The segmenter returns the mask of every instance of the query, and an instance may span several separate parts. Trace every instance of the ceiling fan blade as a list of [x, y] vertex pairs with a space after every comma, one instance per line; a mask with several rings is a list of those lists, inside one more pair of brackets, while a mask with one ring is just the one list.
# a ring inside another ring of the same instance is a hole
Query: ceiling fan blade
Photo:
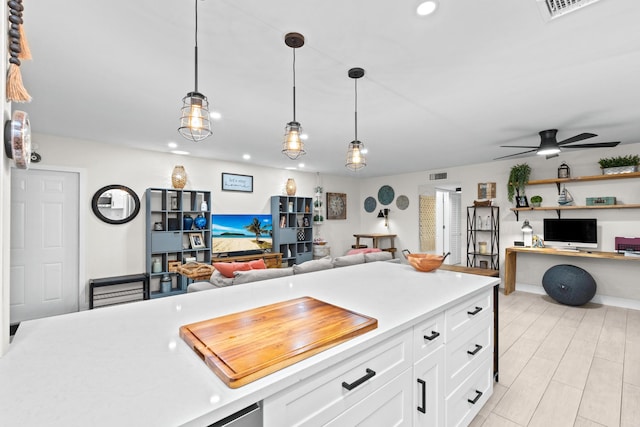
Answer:
[[533, 146], [519, 146], [507, 145], [503, 145], [499, 147], [514, 148], [525, 148], [536, 149], [539, 147]]
[[600, 143], [580, 144], [563, 147], [563, 149], [566, 148], [598, 148], [613, 147], [617, 146], [620, 142], [616, 142], [604, 142]]
[[558, 141], [558, 145], [563, 145], [568, 144], [597, 136], [596, 134], [590, 133], [582, 133], [580, 134], [575, 136], [564, 140], [559, 142]]
[[558, 154], [553, 154], [549, 155], [545, 156], [545, 157], [547, 160], [552, 158], [557, 157], [560, 155]]
[[498, 160], [513, 157], [518, 156], [529, 153], [534, 152], [538, 149], [536, 148], [534, 148], [534, 149], [518, 153], [509, 155], [503, 156], [496, 158], [492, 159], [494, 160]]

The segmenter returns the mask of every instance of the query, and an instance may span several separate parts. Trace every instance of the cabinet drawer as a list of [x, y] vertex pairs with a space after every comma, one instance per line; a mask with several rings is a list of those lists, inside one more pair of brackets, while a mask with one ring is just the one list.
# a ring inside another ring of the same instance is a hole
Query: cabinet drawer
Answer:
[[446, 400], [446, 426], [450, 427], [467, 426], [485, 404], [493, 392], [493, 380], [491, 360], [488, 359]]
[[331, 427], [357, 426], [362, 427], [374, 427], [387, 426], [408, 427], [412, 426], [411, 415], [411, 390], [411, 369], [407, 369], [402, 374], [390, 381], [325, 425]]
[[[297, 386], [290, 388], [264, 400], [264, 427], [297, 426], [320, 426], [327, 423], [401, 373], [412, 365], [411, 342], [413, 330], [408, 330], [342, 362], [334, 367], [306, 379]], [[343, 383], [352, 384], [368, 374], [368, 369], [376, 374], [351, 390], [344, 388]]]
[[182, 249], [181, 232], [151, 232], [151, 252], [162, 252], [181, 251]]
[[414, 327], [414, 360], [417, 361], [435, 350], [445, 342], [445, 317], [443, 312]]
[[486, 360], [490, 360], [493, 353], [492, 340], [492, 317], [484, 316], [480, 319], [478, 319], [471, 329], [467, 330], [457, 338], [446, 344], [446, 391], [447, 395], [457, 388], [476, 368]]
[[480, 319], [489, 315], [492, 311], [492, 295], [491, 291], [486, 291], [465, 301], [446, 311], [445, 317], [447, 341], [451, 341]]
[[297, 242], [296, 229], [294, 228], [280, 228], [279, 231], [279, 238], [278, 240], [280, 244], [295, 243]]

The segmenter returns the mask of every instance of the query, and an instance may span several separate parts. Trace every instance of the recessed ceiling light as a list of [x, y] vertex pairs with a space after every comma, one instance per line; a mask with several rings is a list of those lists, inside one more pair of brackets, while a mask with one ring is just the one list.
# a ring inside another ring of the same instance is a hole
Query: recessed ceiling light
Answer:
[[419, 4], [416, 10], [416, 13], [421, 16], [426, 16], [432, 14], [437, 9], [438, 5], [437, 1], [433, 0], [429, 0], [423, 2]]
[[308, 140], [308, 134], [304, 133], [303, 132], [300, 136], [300, 139], [304, 140]]
[[285, 170], [297, 170], [297, 168], [295, 167], [286, 167]]
[[169, 148], [177, 148], [178, 146], [178, 144], [174, 142], [169, 142], [168, 145]]
[[298, 166], [300, 168], [304, 168], [305, 166], [305, 164], [303, 163], [299, 163]]
[[243, 154], [242, 158], [245, 160], [249, 160], [251, 159], [251, 155], [249, 154]]
[[210, 113], [210, 117], [215, 120], [217, 120], [221, 119], [221, 113], [213, 111], [211, 112]]
[[190, 153], [190, 152], [179, 150], [172, 150], [171, 153], [179, 155], [189, 155]]
[[362, 154], [368, 154], [368, 149], [366, 148], [364, 148], [361, 150]]

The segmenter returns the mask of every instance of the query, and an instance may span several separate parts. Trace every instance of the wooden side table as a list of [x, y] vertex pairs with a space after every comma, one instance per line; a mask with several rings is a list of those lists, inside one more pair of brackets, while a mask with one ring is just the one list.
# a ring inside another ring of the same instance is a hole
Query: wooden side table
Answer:
[[[357, 249], [360, 245], [360, 238], [371, 238], [373, 242], [372, 243], [372, 248], [378, 248], [384, 251], [392, 252], [392, 257], [395, 258], [396, 249], [394, 244], [394, 240], [397, 235], [393, 234], [371, 233], [373, 234], [354, 234], [354, 237], [356, 237], [356, 242], [355, 246]], [[380, 248], [379, 245], [380, 240], [386, 238], [390, 239], [390, 247], [384, 248]]]

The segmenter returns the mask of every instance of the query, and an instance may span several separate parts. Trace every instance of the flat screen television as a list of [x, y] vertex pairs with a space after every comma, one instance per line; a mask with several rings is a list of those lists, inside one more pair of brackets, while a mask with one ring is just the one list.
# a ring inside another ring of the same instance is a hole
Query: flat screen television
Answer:
[[597, 219], [544, 219], [543, 228], [544, 226], [543, 237], [545, 246], [573, 249], [582, 248], [597, 248]]
[[272, 247], [272, 236], [273, 230], [271, 216], [270, 214], [212, 214], [212, 252], [216, 254], [239, 255], [266, 252], [270, 252]]

